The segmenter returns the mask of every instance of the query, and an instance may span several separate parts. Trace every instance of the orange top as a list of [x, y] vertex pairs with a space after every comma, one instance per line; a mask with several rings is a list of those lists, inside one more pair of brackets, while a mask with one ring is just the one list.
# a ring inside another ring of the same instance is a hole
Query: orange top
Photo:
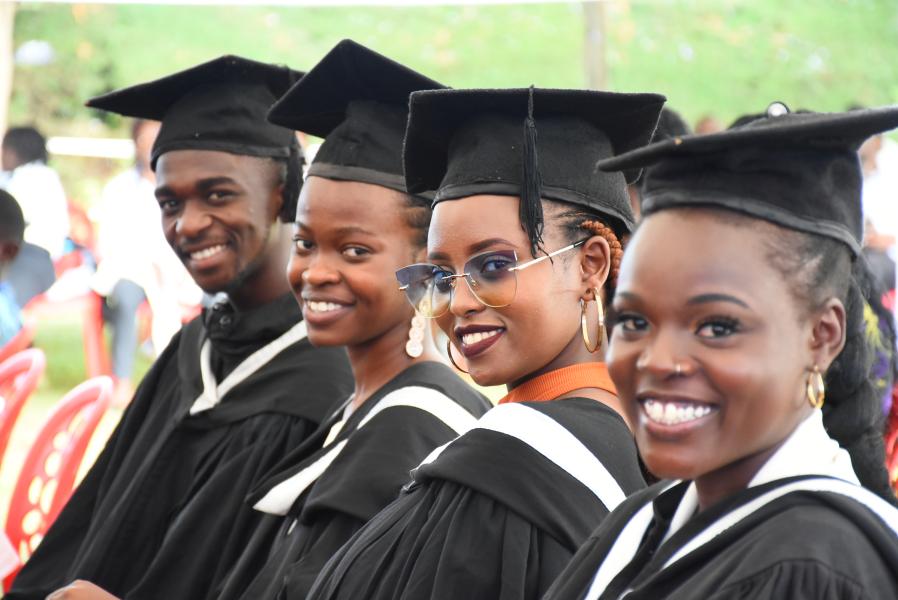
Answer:
[[605, 363], [581, 363], [559, 369], [537, 376], [513, 389], [500, 400], [499, 404], [530, 401], [549, 401], [577, 389], [588, 388], [598, 388], [613, 394], [617, 395], [616, 389], [610, 377]]

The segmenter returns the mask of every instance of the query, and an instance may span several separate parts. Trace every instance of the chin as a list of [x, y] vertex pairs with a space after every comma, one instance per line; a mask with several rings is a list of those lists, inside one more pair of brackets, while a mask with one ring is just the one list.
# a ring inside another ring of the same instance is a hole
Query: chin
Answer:
[[479, 360], [467, 363], [468, 375], [479, 385], [485, 387], [505, 385], [515, 381], [520, 377], [507, 370], [507, 365], [492, 365], [487, 361], [482, 361], [481, 365]]
[[652, 474], [661, 479], [678, 480], [693, 480], [700, 476], [706, 471], [700, 467], [698, 462], [687, 456], [679, 456], [668, 451], [645, 451], [640, 447], [640, 452], [646, 467]]

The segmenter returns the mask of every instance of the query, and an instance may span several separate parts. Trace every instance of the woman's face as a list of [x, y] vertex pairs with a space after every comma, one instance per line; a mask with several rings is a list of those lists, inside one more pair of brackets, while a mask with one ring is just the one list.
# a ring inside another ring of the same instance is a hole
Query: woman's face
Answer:
[[293, 251], [287, 270], [288, 280], [302, 309], [310, 341], [317, 346], [359, 345], [373, 340], [398, 327], [408, 328], [413, 311], [398, 288], [394, 271], [414, 260], [416, 251], [413, 246], [414, 232], [405, 219], [406, 200], [401, 194], [383, 187], [357, 182], [338, 181], [312, 176], [304, 184], [297, 207]]
[[774, 450], [811, 411], [804, 392], [808, 370], [815, 365], [815, 327], [790, 292], [789, 282], [770, 264], [767, 238], [776, 227], [747, 219], [753, 226], [721, 220], [719, 216], [698, 210], [668, 210], [645, 218], [625, 253], [614, 303], [618, 316], [608, 355], [609, 367], [648, 468], [658, 477], [694, 479]]
[[[517, 273], [517, 289], [511, 305], [491, 309], [476, 299], [462, 279], [457, 280], [449, 311], [437, 320], [440, 327], [464, 356], [469, 374], [480, 385], [513, 384], [534, 373], [552, 370], [552, 364], [574, 348], [573, 344], [583, 344], [578, 332], [580, 315], [579, 300], [584, 291], [576, 250], [572, 250], [551, 261], [547, 260]], [[436, 204], [428, 236], [428, 261], [454, 273], [462, 273], [469, 258], [493, 251], [515, 250], [519, 264], [531, 259], [529, 241], [519, 222], [519, 200], [515, 197], [482, 195]], [[544, 247], [550, 252], [570, 244], [556, 228], [547, 224], [544, 236]]]

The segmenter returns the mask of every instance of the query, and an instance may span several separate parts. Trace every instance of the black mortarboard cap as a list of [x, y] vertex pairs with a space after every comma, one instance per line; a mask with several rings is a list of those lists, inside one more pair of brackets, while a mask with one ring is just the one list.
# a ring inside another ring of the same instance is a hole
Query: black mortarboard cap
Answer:
[[151, 166], [155, 168], [156, 160], [165, 152], [185, 149], [214, 150], [249, 156], [286, 158], [298, 150], [294, 132], [268, 122], [265, 117], [271, 105], [301, 77], [302, 73], [286, 67], [228, 55], [201, 64], [156, 80], [111, 92], [88, 101], [87, 106], [105, 110], [132, 117], [159, 120], [162, 124], [151, 154]]
[[[412, 93], [404, 156], [406, 180], [410, 192], [436, 191], [435, 202], [482, 194], [514, 195], [521, 197], [521, 223], [535, 251], [541, 241], [542, 219], [541, 198], [581, 205], [611, 217], [610, 222], [620, 234], [635, 225], [623, 175], [604, 174], [595, 167], [598, 160], [644, 145], [652, 138], [665, 97], [654, 94], [626, 94], [594, 91], [524, 88], [515, 89], [442, 90]], [[635, 179], [639, 171], [627, 175], [626, 180]]]
[[603, 161], [600, 166], [604, 171], [650, 167], [643, 188], [642, 210], [645, 215], [669, 208], [692, 206], [710, 206], [736, 211], [792, 229], [830, 237], [848, 245], [855, 254], [860, 253], [863, 230], [861, 201], [862, 175], [857, 150], [866, 137], [898, 127], [898, 106], [853, 111], [845, 113], [783, 113], [783, 104], [776, 103], [774, 115], [752, 120], [745, 125], [714, 134], [673, 138]]
[[325, 138], [308, 170], [308, 175], [375, 184], [406, 193], [402, 164], [402, 148], [408, 113], [409, 93], [419, 90], [442, 88], [441, 84], [351, 40], [343, 40], [332, 49], [294, 86], [272, 107], [268, 117], [271, 122]]

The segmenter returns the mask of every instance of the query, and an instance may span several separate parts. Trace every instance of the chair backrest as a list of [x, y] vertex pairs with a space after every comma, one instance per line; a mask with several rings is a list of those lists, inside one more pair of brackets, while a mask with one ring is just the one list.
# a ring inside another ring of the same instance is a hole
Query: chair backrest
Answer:
[[46, 359], [44, 353], [38, 349], [29, 349], [18, 353], [0, 363], [0, 465], [1, 467], [10, 436], [23, 406], [38, 384], [46, 366]]
[[[54, 407], [38, 434], [37, 438], [27, 455], [14, 490], [7, 519], [6, 532], [24, 564], [71, 495], [78, 470], [90, 439], [111, 401], [113, 385], [109, 377], [105, 376], [91, 379], [74, 388]], [[17, 571], [4, 580], [8, 590]]]
[[17, 334], [4, 345], [0, 349], [0, 363], [18, 353], [30, 347], [34, 337], [34, 325], [26, 320]]

